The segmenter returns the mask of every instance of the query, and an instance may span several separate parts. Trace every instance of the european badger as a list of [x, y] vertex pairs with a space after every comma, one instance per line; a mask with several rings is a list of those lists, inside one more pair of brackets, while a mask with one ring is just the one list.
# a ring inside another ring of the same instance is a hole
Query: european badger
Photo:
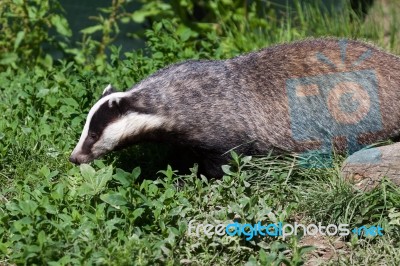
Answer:
[[209, 176], [221, 176], [220, 166], [229, 156], [229, 150], [234, 149], [239, 153], [250, 155], [265, 154], [272, 150], [279, 152], [303, 152], [309, 150], [325, 150], [334, 147], [342, 152], [352, 148], [354, 152], [363, 145], [399, 135], [400, 115], [399, 109], [400, 99], [400, 58], [380, 50], [369, 44], [353, 40], [315, 39], [275, 46], [227, 60], [213, 61], [209, 60], [189, 61], [172, 65], [157, 72], [125, 92], [115, 92], [110, 85], [104, 91], [102, 97], [91, 109], [78, 144], [72, 153], [70, 161], [77, 164], [89, 162], [117, 148], [145, 141], [160, 141], [186, 146], [193, 149], [202, 156], [204, 169]]

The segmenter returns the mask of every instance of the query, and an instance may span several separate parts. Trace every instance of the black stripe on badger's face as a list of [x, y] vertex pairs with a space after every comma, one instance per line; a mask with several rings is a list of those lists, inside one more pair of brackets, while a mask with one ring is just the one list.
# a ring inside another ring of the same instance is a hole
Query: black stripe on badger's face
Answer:
[[149, 130], [159, 127], [165, 123], [164, 119], [156, 115], [141, 113], [132, 106], [131, 100], [131, 96], [129, 92], [116, 92], [102, 97], [91, 109], [89, 113], [79, 141], [70, 157], [70, 161], [76, 164], [87, 163], [115, 149], [120, 143], [124, 143], [133, 138], [139, 134], [143, 134]]
[[104, 102], [99, 108], [93, 115], [90, 121], [89, 128], [86, 139], [83, 143], [82, 147], [82, 151], [88, 155], [91, 151], [93, 146], [100, 138], [106, 127], [116, 121], [122, 115], [116, 104], [110, 107], [108, 102]]

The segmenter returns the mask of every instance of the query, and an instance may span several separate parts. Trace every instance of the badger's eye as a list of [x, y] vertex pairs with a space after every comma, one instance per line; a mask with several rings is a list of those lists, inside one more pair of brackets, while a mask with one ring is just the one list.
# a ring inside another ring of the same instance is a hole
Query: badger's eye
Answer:
[[96, 133], [92, 132], [90, 134], [89, 132], [89, 137], [93, 140], [97, 140], [98, 136]]

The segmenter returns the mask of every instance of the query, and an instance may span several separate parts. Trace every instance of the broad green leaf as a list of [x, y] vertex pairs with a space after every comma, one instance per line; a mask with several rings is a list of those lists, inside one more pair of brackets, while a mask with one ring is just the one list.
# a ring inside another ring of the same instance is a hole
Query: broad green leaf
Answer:
[[124, 196], [116, 192], [109, 192], [111, 193], [104, 194], [99, 197], [105, 202], [113, 206], [114, 207], [118, 208], [119, 206], [126, 205], [128, 202]]
[[20, 6], [22, 6], [24, 2], [23, 0], [13, 0], [12, 2], [17, 5]]
[[19, 202], [19, 206], [23, 212], [23, 213], [28, 215], [33, 214], [35, 210], [36, 210], [38, 206], [37, 203], [31, 200], [24, 200]]
[[65, 18], [58, 15], [54, 15], [51, 19], [52, 24], [56, 27], [57, 32], [64, 36], [70, 37], [71, 35], [72, 37], [72, 32], [70, 28], [69, 27], [68, 22]]
[[222, 169], [224, 173], [231, 176], [235, 174], [235, 173], [230, 170], [231, 168], [231, 166], [227, 165], [222, 165]]
[[89, 195], [95, 195], [101, 192], [105, 187], [108, 181], [111, 180], [112, 176], [112, 168], [110, 167], [104, 168], [100, 170], [97, 172], [90, 166], [86, 164], [82, 164], [81, 167], [81, 173], [84, 178], [84, 182], [80, 188], [78, 190], [78, 194], [83, 196], [84, 195], [88, 194]]
[[141, 10], [139, 11], [137, 11], [133, 12], [132, 16], [131, 17], [134, 22], [139, 23], [143, 23], [145, 19], [149, 14], [150, 13]]
[[19, 31], [17, 34], [17, 36], [14, 43], [14, 51], [17, 50], [17, 49], [20, 45], [25, 36], [25, 32], [23, 31]]
[[44, 246], [43, 245], [46, 241], [46, 235], [44, 231], [42, 229], [38, 234], [37, 239], [40, 246]]
[[164, 195], [165, 199], [172, 198], [174, 196], [175, 192], [172, 188], [168, 188], [165, 192]]
[[75, 99], [71, 98], [65, 98], [63, 101], [67, 104], [73, 107], [79, 107], [79, 105]]
[[49, 95], [50, 90], [45, 88], [41, 88], [37, 94], [35, 95], [39, 98], [42, 98], [46, 96], [48, 93]]
[[102, 30], [102, 25], [96, 25], [94, 26], [88, 27], [80, 31], [81, 33], [86, 34], [93, 34], [95, 32]]
[[114, 179], [120, 182], [123, 187], [129, 187], [131, 185], [130, 174], [120, 169], [117, 169], [115, 174], [113, 175], [113, 179]]
[[85, 179], [86, 180], [91, 180], [95, 175], [96, 171], [90, 165], [86, 164], [81, 164], [80, 166], [80, 170], [82, 175]]
[[140, 176], [141, 172], [141, 168], [139, 167], [135, 167], [132, 171], [132, 180], [133, 178], [132, 182], [136, 181], [136, 179]]
[[7, 65], [13, 63], [18, 60], [18, 55], [15, 53], [2, 53], [4, 54], [0, 54], [0, 65]]

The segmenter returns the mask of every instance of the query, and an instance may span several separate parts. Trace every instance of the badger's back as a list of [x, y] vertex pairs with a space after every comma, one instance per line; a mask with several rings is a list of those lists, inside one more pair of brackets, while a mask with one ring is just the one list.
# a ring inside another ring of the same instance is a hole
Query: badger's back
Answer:
[[[336, 79], [331, 75], [352, 73], [357, 82], [363, 85], [363, 81], [369, 77], [363, 76], [363, 71], [372, 71], [376, 78], [376, 84], [372, 84], [378, 96], [378, 111], [381, 118], [382, 126], [379, 130], [373, 129], [371, 133], [367, 124], [353, 125], [356, 129], [354, 133], [360, 136], [361, 141], [369, 143], [398, 134], [399, 114], [397, 106], [400, 97], [397, 91], [400, 84], [400, 61], [398, 57], [391, 55], [363, 42], [331, 39], [316, 39], [275, 46], [227, 60], [215, 61], [189, 61], [175, 65], [163, 70], [146, 80], [145, 84], [154, 91], [153, 103], [162, 114], [174, 120], [176, 129], [188, 143], [220, 151], [240, 146], [254, 153], [267, 151], [272, 148], [288, 151], [299, 151], [318, 146], [318, 134], [324, 134], [329, 138], [340, 137], [341, 129], [337, 127], [327, 128], [327, 123], [319, 123], [318, 118], [319, 108], [327, 106], [326, 98], [311, 94], [311, 98], [319, 98], [315, 103], [306, 101], [303, 103], [316, 106], [302, 120], [303, 124], [295, 121], [291, 111], [288, 82], [310, 78], [319, 78], [319, 86], [324, 84], [324, 78]], [[314, 127], [315, 134], [308, 140], [300, 141], [293, 132], [310, 131], [309, 127]], [[340, 83], [340, 76], [336, 82]]]
[[[259, 115], [257, 131], [274, 146], [289, 151], [299, 151], [315, 147], [313, 140], [321, 140], [316, 135], [320, 135], [327, 139], [331, 138], [340, 141], [341, 136], [351, 134], [361, 143], [368, 144], [390, 137], [395, 137], [399, 135], [400, 116], [398, 105], [400, 98], [400, 58], [379, 49], [372, 45], [358, 41], [330, 39], [316, 39], [275, 46], [229, 60], [226, 63], [231, 66], [232, 72], [240, 73], [242, 77], [236, 87], [256, 93], [248, 93], [246, 98], [251, 98], [251, 109]], [[359, 114], [355, 111], [334, 113], [335, 105], [340, 103], [340, 98], [347, 91], [352, 93], [356, 91], [353, 100], [358, 101], [361, 107], [366, 100], [370, 102], [364, 104], [365, 109]], [[293, 88], [290, 84], [308, 83], [318, 82], [315, 87], [300, 87]], [[321, 108], [325, 108], [329, 105], [328, 101], [333, 101], [329, 110], [329, 117], [320, 116]], [[362, 119], [345, 121], [347, 117], [340, 119], [340, 115], [357, 116], [365, 115]], [[302, 113], [303, 118], [299, 119], [294, 112], [308, 109]], [[332, 90], [343, 91], [329, 99]], [[314, 135], [309, 137], [310, 141], [298, 141], [308, 135]], [[327, 120], [331, 120], [337, 124], [331, 127]], [[299, 95], [299, 90], [310, 90], [304, 91], [305, 95]], [[305, 98], [301, 101], [294, 101], [293, 98]], [[307, 132], [299, 137], [297, 132]], [[380, 126], [374, 125], [381, 122]]]

